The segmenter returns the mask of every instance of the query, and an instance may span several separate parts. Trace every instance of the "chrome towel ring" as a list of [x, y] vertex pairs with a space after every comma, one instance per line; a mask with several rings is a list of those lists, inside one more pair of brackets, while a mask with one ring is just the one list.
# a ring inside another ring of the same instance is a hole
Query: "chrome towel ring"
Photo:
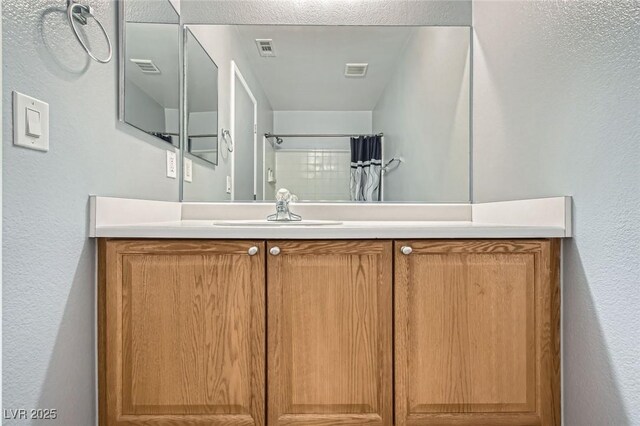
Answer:
[[222, 139], [225, 143], [228, 152], [233, 152], [234, 148], [234, 146], [232, 138], [229, 130], [224, 129], [220, 129], [222, 130]]
[[[78, 3], [73, 0], [68, 0], [67, 11], [68, 18], [76, 38], [87, 53], [92, 59], [100, 63], [108, 63], [112, 59], [113, 51], [111, 40], [106, 30], [99, 20], [93, 15], [93, 9], [89, 6]], [[89, 17], [93, 17], [95, 21], [102, 31], [108, 45], [108, 56], [104, 59], [99, 58], [94, 55], [89, 48], [84, 39], [80, 36], [76, 22], [80, 23], [82, 25], [87, 25]]]

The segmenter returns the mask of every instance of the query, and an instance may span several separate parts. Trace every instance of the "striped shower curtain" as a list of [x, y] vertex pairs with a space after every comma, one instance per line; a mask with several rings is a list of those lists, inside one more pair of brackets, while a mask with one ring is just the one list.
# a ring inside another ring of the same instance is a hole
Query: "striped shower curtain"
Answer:
[[351, 138], [351, 166], [350, 187], [351, 201], [369, 202], [380, 201], [380, 189], [382, 166], [382, 137], [378, 135], [374, 136], [360, 136]]

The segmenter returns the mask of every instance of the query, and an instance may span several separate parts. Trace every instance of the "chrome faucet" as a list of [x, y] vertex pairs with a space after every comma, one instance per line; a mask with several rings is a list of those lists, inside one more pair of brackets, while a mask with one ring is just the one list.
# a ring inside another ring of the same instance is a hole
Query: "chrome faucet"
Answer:
[[302, 216], [292, 213], [289, 209], [289, 202], [297, 200], [296, 196], [291, 194], [290, 191], [284, 188], [282, 188], [277, 191], [276, 196], [276, 213], [271, 215], [267, 216], [267, 221], [302, 221]]

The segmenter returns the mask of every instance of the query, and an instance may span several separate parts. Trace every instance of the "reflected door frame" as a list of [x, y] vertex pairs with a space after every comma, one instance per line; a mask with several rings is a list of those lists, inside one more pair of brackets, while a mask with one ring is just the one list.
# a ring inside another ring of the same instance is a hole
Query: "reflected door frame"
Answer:
[[243, 88], [249, 96], [252, 101], [254, 107], [253, 132], [253, 137], [254, 163], [253, 167], [254, 173], [254, 183], [253, 187], [254, 201], [257, 196], [257, 114], [258, 108], [257, 101], [235, 61], [231, 59], [230, 103], [230, 129], [231, 137], [234, 142], [234, 149], [231, 153], [231, 201], [235, 201], [235, 152], [236, 154], [235, 144], [236, 140], [235, 136], [235, 125], [236, 121], [235, 112], [236, 78], [240, 81]]

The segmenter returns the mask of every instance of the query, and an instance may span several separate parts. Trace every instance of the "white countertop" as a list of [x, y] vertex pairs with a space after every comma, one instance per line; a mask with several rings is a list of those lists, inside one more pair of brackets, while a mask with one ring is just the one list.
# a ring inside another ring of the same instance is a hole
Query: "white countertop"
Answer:
[[444, 238], [565, 238], [565, 231], [563, 227], [540, 226], [522, 226], [491, 224], [482, 224], [465, 221], [412, 221], [408, 222], [378, 221], [346, 221], [339, 225], [301, 226], [226, 226], [214, 225], [212, 220], [187, 220], [181, 221], [154, 223], [144, 223], [133, 225], [104, 226], [99, 229], [99, 237], [128, 238], [190, 238], [213, 239], [387, 239]]
[[[91, 197], [91, 237], [120, 238], [258, 239], [393, 239], [448, 238], [562, 238], [571, 236], [571, 197], [558, 197], [534, 200], [477, 204], [438, 205], [354, 206], [341, 206], [311, 205], [299, 206], [305, 219], [332, 219], [342, 222], [338, 225], [326, 225], [294, 226], [289, 225], [241, 226], [214, 225], [214, 221], [254, 218], [263, 219], [263, 212], [272, 208], [264, 204], [178, 203], [98, 197]], [[353, 220], [362, 218], [370, 220]]]

